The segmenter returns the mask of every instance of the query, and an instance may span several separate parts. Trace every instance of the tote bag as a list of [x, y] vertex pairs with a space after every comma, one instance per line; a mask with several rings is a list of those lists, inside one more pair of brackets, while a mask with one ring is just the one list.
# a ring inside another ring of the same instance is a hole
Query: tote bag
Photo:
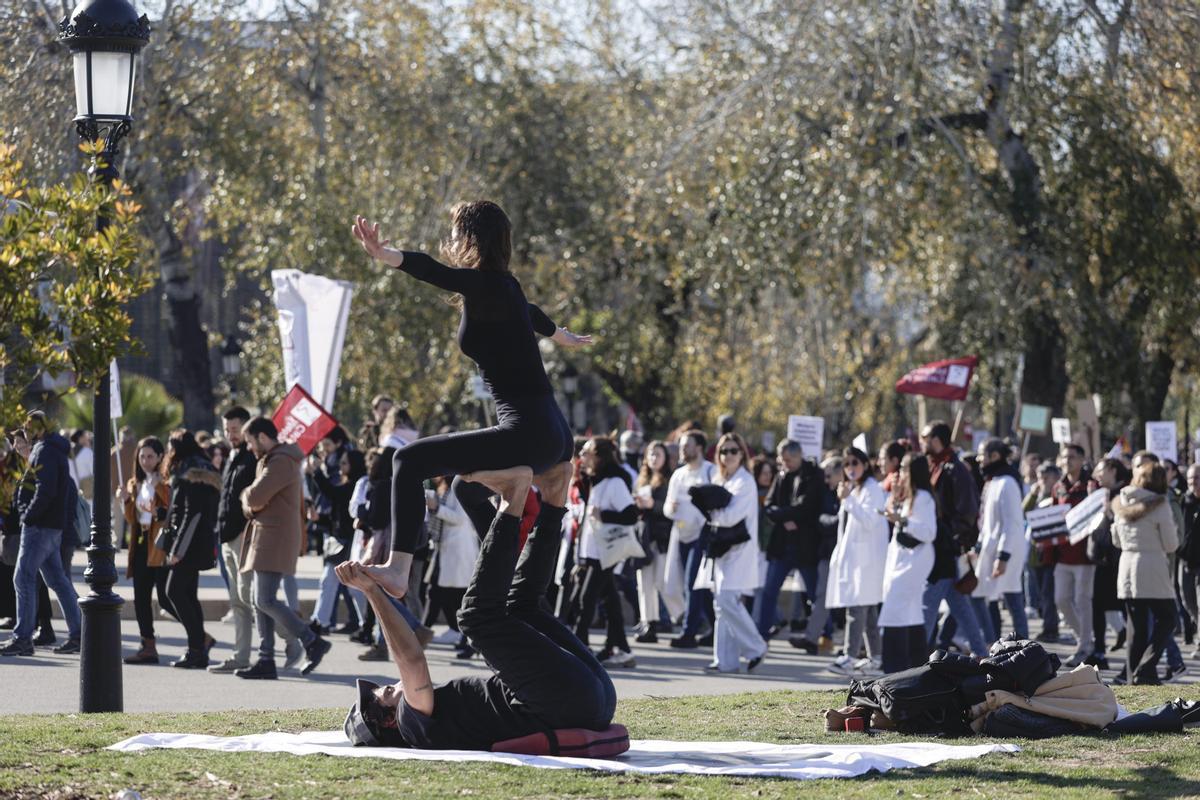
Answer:
[[634, 526], [609, 523], [603, 523], [596, 526], [593, 531], [600, 556], [599, 558], [602, 568], [608, 569], [629, 558], [644, 558], [646, 554], [642, 546], [638, 540]]

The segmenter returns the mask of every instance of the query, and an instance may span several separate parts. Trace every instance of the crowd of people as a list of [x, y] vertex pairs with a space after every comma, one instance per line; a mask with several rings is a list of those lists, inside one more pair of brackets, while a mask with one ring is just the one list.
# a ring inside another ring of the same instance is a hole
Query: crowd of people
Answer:
[[[710, 671], [753, 671], [777, 636], [808, 655], [827, 656], [832, 673], [863, 678], [919, 665], [939, 646], [979, 655], [1008, 630], [1028, 639], [1031, 619], [1042, 621], [1037, 640], [1075, 646], [1067, 666], [1087, 663], [1108, 670], [1108, 653], [1125, 647], [1129, 666], [1113, 680], [1146, 685], [1172, 679], [1188, 671], [1176, 632], [1190, 645], [1196, 634], [1200, 539], [1200, 465], [1187, 472], [1147, 451], [1088, 465], [1082, 447], [1065, 445], [1054, 462], [1018, 456], [1007, 442], [991, 438], [976, 453], [958, 454], [946, 423], [928, 424], [917, 441], [890, 441], [874, 456], [851, 446], [807, 460], [799, 443], [786, 439], [772, 456], [754, 454], [725, 417], [714, 442], [691, 421], [657, 441], [629, 429], [618, 436], [576, 437], [570, 493], [549, 600], [556, 616], [585, 643], [601, 629], [597, 658], [607, 669], [636, 667], [635, 647], [673, 632], [671, 648], [712, 648]], [[381, 565], [391, 553], [393, 455], [421, 436], [405, 409], [381, 394], [356, 437], [336, 426], [309, 456], [279, 438], [273, 423], [238, 406], [225, 411], [219, 434], [175, 430], [165, 442], [123, 429], [111, 454], [114, 537], [125, 549], [141, 643], [125, 660], [128, 664], [159, 664], [153, 601], [187, 630], [187, 645], [171, 665], [254, 679], [276, 679], [276, 634], [283, 638], [283, 668], [316, 669], [336, 633], [362, 645], [359, 659], [387, 661], [388, 649], [366, 596], [338, 579], [337, 566], [348, 561]], [[0, 583], [0, 628], [13, 630], [3, 655], [33, 655], [37, 646], [78, 653], [80, 617], [69, 570], [74, 552], [86, 543], [93, 457], [87, 431], [57, 432], [37, 411], [3, 442], [0, 478], [4, 541]], [[489, 523], [488, 491], [448, 474], [426, 483], [424, 525], [415, 546], [407, 593], [391, 602], [423, 647], [436, 640], [452, 645], [462, 660], [476, 655], [457, 618]], [[1032, 539], [1024, 514], [1039, 505], [1076, 505], [1097, 489], [1106, 492], [1103, 521], [1085, 540]], [[226, 659], [209, 659], [217, 639], [207, 628], [198, 592], [200, 573], [217, 567], [227, 587], [233, 638]], [[308, 552], [324, 562], [314, 613], [301, 617], [295, 577], [297, 558]], [[52, 627], [49, 591], [57, 595], [68, 630], [61, 645]], [[610, 560], [607, 551], [617, 539], [634, 539], [639, 555]], [[526, 536], [540, 509], [536, 489], [521, 513]], [[782, 590], [792, 574], [797, 591], [781, 604]]]

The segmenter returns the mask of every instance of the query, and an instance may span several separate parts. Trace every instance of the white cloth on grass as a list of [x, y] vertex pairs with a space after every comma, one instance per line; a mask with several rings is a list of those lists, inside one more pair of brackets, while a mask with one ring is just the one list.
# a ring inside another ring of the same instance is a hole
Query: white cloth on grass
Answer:
[[918, 742], [887, 744], [781, 745], [747, 742], [682, 742], [658, 740], [633, 740], [629, 751], [613, 759], [592, 759], [483, 752], [394, 748], [353, 747], [340, 730], [294, 734], [277, 732], [231, 737], [170, 733], [150, 733], [132, 737], [107, 748], [128, 753], [154, 748], [218, 750], [228, 752], [262, 752], [428, 761], [480, 761], [554, 769], [592, 769], [601, 771], [647, 774], [676, 773], [770, 777], [799, 779], [851, 777], [874, 771], [885, 772], [891, 769], [925, 767], [946, 760], [974, 759], [992, 753], [1017, 753], [1020, 749], [1012, 744], [948, 745], [935, 742]]

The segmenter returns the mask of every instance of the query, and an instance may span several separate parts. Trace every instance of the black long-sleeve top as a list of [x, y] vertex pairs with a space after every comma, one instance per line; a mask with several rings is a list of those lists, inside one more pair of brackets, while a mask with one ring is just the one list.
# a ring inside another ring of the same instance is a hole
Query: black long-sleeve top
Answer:
[[511, 273], [447, 267], [424, 253], [404, 251], [400, 269], [413, 277], [447, 291], [458, 293], [464, 298], [463, 311], [457, 336], [461, 351], [478, 365], [483, 380], [497, 399], [546, 395], [552, 393], [534, 333], [550, 338], [558, 328], [541, 309], [527, 301], [519, 282]]

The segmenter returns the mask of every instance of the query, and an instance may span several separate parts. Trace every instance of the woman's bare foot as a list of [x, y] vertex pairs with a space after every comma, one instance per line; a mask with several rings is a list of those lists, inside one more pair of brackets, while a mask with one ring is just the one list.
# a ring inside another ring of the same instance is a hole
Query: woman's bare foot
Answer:
[[370, 577], [389, 595], [397, 599], [402, 599], [405, 595], [409, 586], [409, 576], [411, 567], [412, 555], [398, 552], [394, 552], [388, 562], [382, 565], [362, 565], [362, 571]]
[[501, 496], [502, 500], [500, 511], [515, 516], [520, 516], [533, 480], [532, 470], [527, 466], [519, 466], [501, 470], [486, 470], [461, 475], [462, 480], [482, 484]]

